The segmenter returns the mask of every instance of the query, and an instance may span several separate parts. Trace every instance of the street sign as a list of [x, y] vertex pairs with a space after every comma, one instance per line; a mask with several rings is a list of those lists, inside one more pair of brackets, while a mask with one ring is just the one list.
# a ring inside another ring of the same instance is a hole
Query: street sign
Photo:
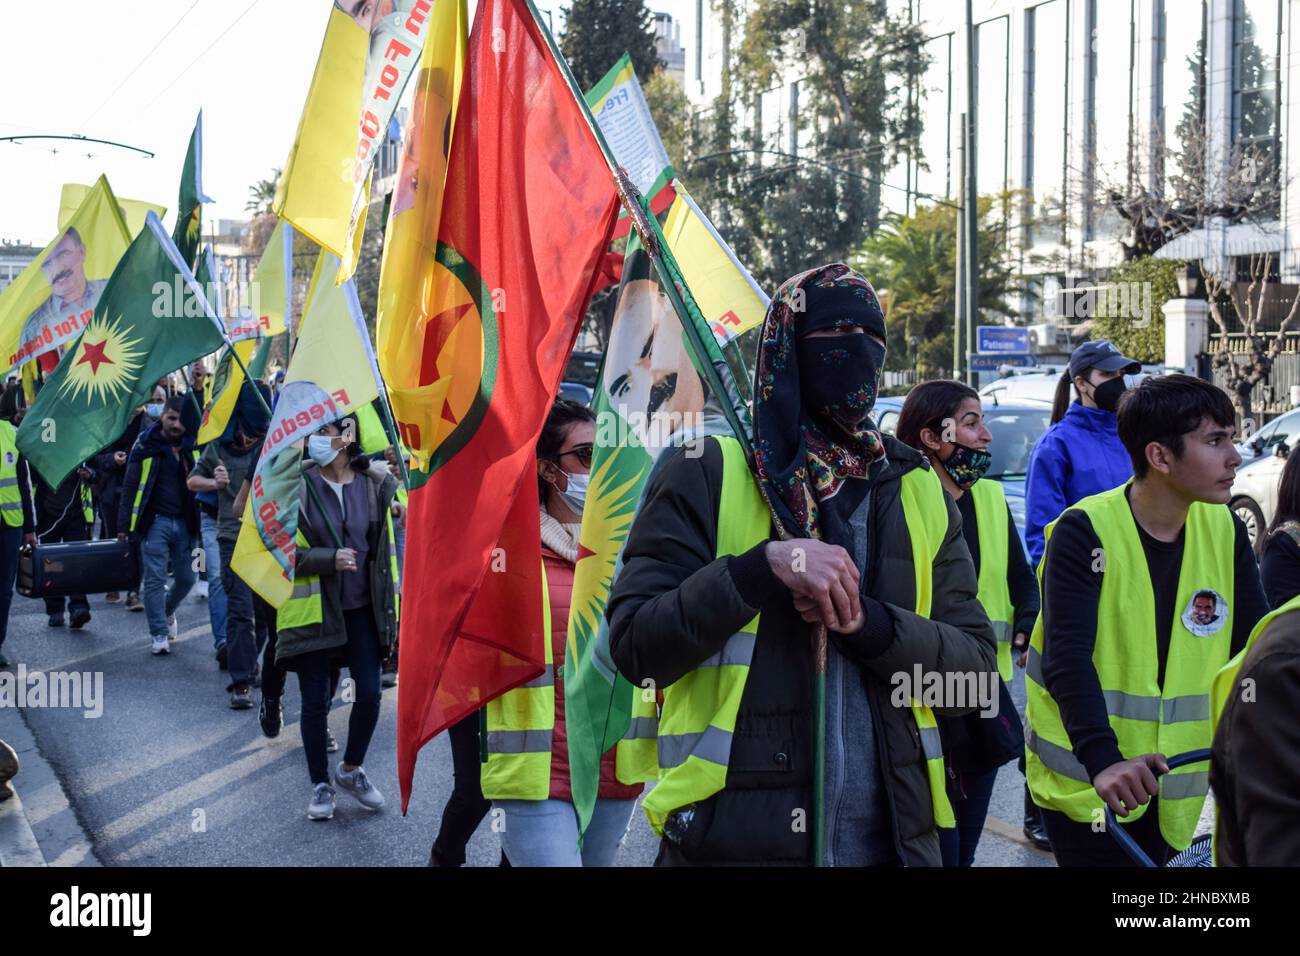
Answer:
[[1026, 328], [999, 326], [977, 326], [977, 352], [982, 353], [1028, 353], [1030, 349], [1029, 333]]
[[1037, 365], [1036, 357], [1026, 353], [1007, 353], [987, 354], [967, 353], [968, 365], [971, 371], [996, 371], [1003, 366], [1022, 367], [1033, 367]]

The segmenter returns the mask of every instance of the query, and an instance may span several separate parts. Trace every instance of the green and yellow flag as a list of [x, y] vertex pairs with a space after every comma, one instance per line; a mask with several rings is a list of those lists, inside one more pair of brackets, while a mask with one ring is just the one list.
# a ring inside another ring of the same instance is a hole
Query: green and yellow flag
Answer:
[[[132, 241], [117, 200], [104, 176], [100, 178], [42, 253], [0, 295], [0, 352], [8, 371], [56, 350], [79, 335], [88, 326], [110, 277]], [[52, 355], [46, 371], [52, 371], [56, 355]]]
[[295, 350], [290, 360], [252, 481], [231, 568], [272, 606], [281, 607], [292, 594], [299, 509], [298, 488], [302, 451], [306, 438], [319, 428], [373, 401], [379, 394], [378, 370], [353, 282], [337, 285], [331, 281], [340, 266], [337, 258], [324, 250], [316, 264]]
[[76, 466], [120, 437], [135, 407], [146, 403], [160, 379], [221, 346], [224, 332], [199, 284], [155, 215], [148, 213], [145, 229], [131, 244], [109, 280], [87, 328], [45, 382], [17, 433], [18, 448], [51, 487], [57, 487]]
[[200, 111], [190, 139], [180, 181], [177, 210], [177, 219], [173, 232], [173, 241], [183, 260], [192, 270], [196, 269], [201, 230], [202, 203], [214, 201], [205, 196], [202, 190], [202, 111]]
[[[117, 197], [118, 206], [131, 238], [136, 237], [144, 227], [146, 215], [152, 210], [160, 220], [166, 215], [166, 207], [145, 201]], [[66, 183], [61, 190], [58, 224], [58, 230], [61, 231], [71, 224], [71, 220], [87, 197], [96, 187], [82, 184]]]
[[275, 213], [342, 260], [337, 282], [353, 274], [370, 193], [371, 171], [377, 154], [387, 139], [389, 124], [408, 79], [420, 59], [430, 18], [435, 6], [433, 0], [389, 0], [385, 3], [334, 3], [331, 7], [323, 43], [292, 147], [272, 205]]

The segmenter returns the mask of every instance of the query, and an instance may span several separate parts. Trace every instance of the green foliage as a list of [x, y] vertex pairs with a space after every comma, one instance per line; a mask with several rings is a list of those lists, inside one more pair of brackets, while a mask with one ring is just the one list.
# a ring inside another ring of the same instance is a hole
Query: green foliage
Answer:
[[662, 65], [656, 50], [652, 17], [643, 0], [574, 0], [565, 12], [566, 21], [559, 45], [581, 89], [585, 91], [593, 87], [625, 53], [629, 53], [638, 79], [650, 78]]
[[676, 166], [685, 160], [690, 136], [690, 103], [682, 87], [666, 70], [658, 69], [648, 79], [638, 76], [648, 106], [670, 161]]
[[[798, 0], [712, 0], [723, 31], [723, 48], [733, 53], [724, 66], [722, 92], [711, 107], [694, 118], [688, 162], [681, 163], [682, 177], [711, 219], [761, 285], [771, 288], [794, 274], [823, 262], [846, 259], [880, 223], [880, 181], [899, 159], [915, 148], [922, 123], [907, 94], [927, 66], [924, 29], [908, 22], [906, 13], [890, 16], [885, 0], [847, 0], [838, 4]], [[792, 75], [800, 76], [798, 156], [789, 155], [789, 131], [741, 134], [743, 116], [752, 115], [761, 95]]]
[[[912, 216], [891, 215], [876, 233], [866, 240], [850, 262], [872, 281], [886, 306], [889, 338], [888, 368], [910, 368], [914, 363], [923, 377], [935, 377], [951, 372], [956, 292], [957, 208], [937, 206], [920, 206]], [[1012, 197], [1008, 196], [979, 198], [979, 312], [986, 318], [1016, 315], [1008, 303], [1017, 277], [1004, 257], [1006, 232]]]
[[1098, 306], [1091, 337], [1108, 339], [1126, 355], [1143, 362], [1159, 363], [1164, 361], [1165, 324], [1162, 306], [1171, 299], [1180, 297], [1176, 275], [1184, 267], [1184, 262], [1146, 257], [1125, 262], [1108, 273], [1104, 286], [1113, 289], [1115, 293], [1097, 296]]

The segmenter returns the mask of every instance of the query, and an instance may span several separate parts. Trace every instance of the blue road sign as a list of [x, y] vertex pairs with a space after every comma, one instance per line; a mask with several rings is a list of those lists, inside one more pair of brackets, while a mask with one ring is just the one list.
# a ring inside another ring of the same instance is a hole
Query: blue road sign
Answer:
[[1028, 330], [1024, 328], [997, 326], [977, 326], [977, 353], [1029, 353], [1030, 345]]
[[1024, 353], [1005, 353], [985, 354], [967, 353], [969, 368], [974, 371], [997, 371], [1001, 366], [1024, 367], [1033, 367], [1038, 364], [1035, 356]]

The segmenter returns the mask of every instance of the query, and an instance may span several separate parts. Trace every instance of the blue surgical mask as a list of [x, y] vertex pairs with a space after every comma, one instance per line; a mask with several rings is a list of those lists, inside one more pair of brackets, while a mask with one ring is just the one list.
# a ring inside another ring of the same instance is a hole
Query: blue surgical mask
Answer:
[[564, 472], [568, 482], [566, 491], [558, 492], [560, 496], [574, 513], [582, 515], [589, 484], [589, 474], [571, 474]]
[[308, 439], [307, 448], [308, 454], [319, 467], [326, 467], [339, 455], [341, 450], [333, 446], [333, 436], [310, 435]]
[[145, 406], [145, 410], [146, 414], [155, 419], [161, 418], [164, 408], [164, 403], [150, 403]]

